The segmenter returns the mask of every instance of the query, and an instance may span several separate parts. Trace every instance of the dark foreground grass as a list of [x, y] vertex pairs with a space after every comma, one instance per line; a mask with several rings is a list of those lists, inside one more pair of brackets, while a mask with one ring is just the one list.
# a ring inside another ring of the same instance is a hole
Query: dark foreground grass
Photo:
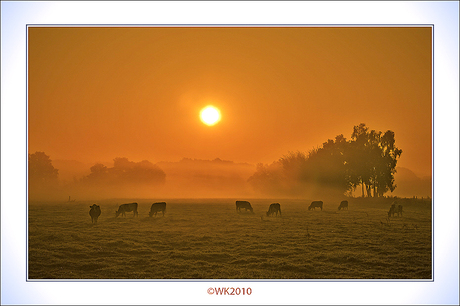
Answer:
[[28, 279], [432, 279], [432, 248], [431, 203], [411, 200], [404, 201], [404, 215], [387, 220], [388, 200], [375, 201], [351, 198], [349, 211], [337, 211], [338, 202], [324, 203], [324, 210], [308, 211], [308, 201], [280, 200], [283, 217], [265, 217], [271, 200], [251, 200], [255, 214], [236, 214], [234, 199], [196, 200], [168, 200], [166, 215], [149, 218], [148, 213], [152, 201], [139, 200], [139, 217], [135, 218], [131, 216], [115, 218], [115, 212], [121, 201], [99, 201], [102, 211], [97, 224], [92, 224], [88, 211], [92, 202], [62, 203], [29, 202], [28, 263]]

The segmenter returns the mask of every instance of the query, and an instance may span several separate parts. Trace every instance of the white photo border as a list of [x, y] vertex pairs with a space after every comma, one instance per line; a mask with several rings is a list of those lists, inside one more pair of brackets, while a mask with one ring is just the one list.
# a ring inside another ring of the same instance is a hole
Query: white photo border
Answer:
[[[396, 1], [291, 1], [138, 1], [134, 2], [116, 1], [57, 1], [43, 2], [1, 1], [1, 8], [1, 83], [1, 185], [1, 304], [94, 305], [141, 305], [162, 304], [166, 305], [255, 304], [371, 305], [436, 304], [457, 305], [459, 300], [459, 195], [458, 191], [459, 89], [459, 30], [459, 1], [436, 2]], [[26, 38], [28, 25], [130, 25], [339, 25], [417, 25], [434, 26], [434, 105], [433, 116], [434, 170], [434, 235], [433, 281], [282, 281], [223, 280], [219, 281], [143, 281], [67, 281], [41, 282], [27, 281], [26, 268], [26, 227], [27, 212], [26, 208], [27, 114], [26, 104], [27, 94], [26, 80], [27, 72]], [[252, 295], [220, 296], [207, 294], [210, 287], [229, 287], [252, 288]]]

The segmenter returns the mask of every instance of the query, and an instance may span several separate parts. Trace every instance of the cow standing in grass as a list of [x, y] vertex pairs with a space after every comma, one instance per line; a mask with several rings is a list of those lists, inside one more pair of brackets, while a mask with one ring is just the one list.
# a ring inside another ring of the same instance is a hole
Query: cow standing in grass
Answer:
[[390, 207], [389, 211], [388, 212], [388, 218], [392, 217], [393, 215], [394, 217], [395, 210], [395, 206], [393, 203]]
[[323, 205], [323, 201], [313, 201], [308, 208], [308, 210], [312, 210], [312, 209], [316, 210], [316, 208], [320, 208], [322, 211]]
[[158, 203], [153, 203], [151, 206], [150, 212], [149, 213], [149, 217], [152, 217], [154, 214], [156, 217], [157, 212], [162, 212], [164, 217], [166, 206], [166, 202], [156, 202]]
[[92, 224], [93, 223], [97, 223], [97, 220], [98, 218], [101, 214], [101, 210], [99, 205], [93, 204], [90, 208], [89, 214], [91, 217]]
[[241, 209], [245, 209], [247, 211], [251, 211], [249, 212], [254, 213], [251, 204], [247, 201], [236, 201], [236, 210], [237, 212], [241, 212]]
[[402, 217], [403, 210], [403, 206], [402, 205], [398, 205], [397, 212], [398, 216], [401, 216]]
[[390, 209], [388, 213], [388, 217], [394, 217], [395, 213], [398, 217], [402, 217], [403, 208], [402, 205], [395, 206], [397, 205], [394, 202], [390, 207]]
[[267, 211], [266, 216], [272, 216], [274, 213], [276, 217], [277, 216], [279, 211], [279, 213], [281, 218], [281, 214], [280, 205], [279, 203], [274, 203], [270, 204], [268, 212]]
[[126, 203], [128, 204], [124, 204], [120, 205], [118, 211], [116, 211], [116, 217], [117, 217], [121, 214], [122, 216], [126, 216], [126, 212], [133, 212], [133, 217], [138, 216], [138, 212], [137, 207], [138, 209], [138, 203]]
[[348, 201], [345, 200], [341, 202], [338, 208], [338, 210], [342, 210], [347, 209], [348, 211]]

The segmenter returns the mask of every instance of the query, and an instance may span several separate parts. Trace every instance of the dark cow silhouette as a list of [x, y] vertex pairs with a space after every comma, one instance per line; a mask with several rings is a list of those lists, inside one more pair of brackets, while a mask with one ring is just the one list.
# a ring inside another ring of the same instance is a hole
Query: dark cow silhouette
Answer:
[[322, 211], [323, 205], [323, 201], [313, 201], [308, 208], [308, 210], [309, 210], [315, 209], [315, 211], [317, 207], [321, 209]]
[[101, 210], [99, 205], [93, 204], [90, 208], [89, 214], [91, 217], [92, 224], [93, 223], [97, 223], [97, 220], [98, 218], [101, 214]]
[[277, 216], [279, 211], [280, 217], [281, 215], [280, 204], [278, 203], [273, 203], [271, 204], [270, 204], [268, 212], [265, 214], [268, 216], [272, 216], [274, 213], [276, 217]]
[[341, 202], [338, 208], [338, 210], [345, 209], [349, 210], [348, 209], [348, 201], [345, 200]]
[[254, 213], [251, 204], [247, 201], [236, 201], [236, 210], [237, 212], [241, 212], [241, 209], [245, 209], [247, 212], [248, 210], [252, 213]]
[[152, 217], [154, 214], [156, 217], [157, 212], [162, 212], [164, 217], [166, 206], [166, 202], [156, 202], [151, 205], [151, 208], [149, 213], [149, 217]]
[[390, 209], [388, 213], [388, 217], [394, 217], [395, 213], [398, 217], [402, 216], [403, 209], [402, 205], [400, 205], [396, 206], [396, 203], [393, 203], [390, 207]]
[[395, 213], [396, 208], [394, 204], [393, 203], [390, 207], [389, 211], [388, 212], [388, 218], [391, 217], [393, 217]]
[[402, 205], [398, 205], [398, 212], [397, 210], [398, 216], [401, 216], [402, 217], [403, 210], [403, 206]]
[[124, 204], [120, 205], [118, 211], [116, 211], [116, 217], [117, 217], [121, 214], [123, 215], [121, 216], [126, 216], [126, 212], [133, 212], [133, 217], [138, 216], [138, 210], [137, 212], [138, 204], [139, 203], [126, 203], [128, 204]]

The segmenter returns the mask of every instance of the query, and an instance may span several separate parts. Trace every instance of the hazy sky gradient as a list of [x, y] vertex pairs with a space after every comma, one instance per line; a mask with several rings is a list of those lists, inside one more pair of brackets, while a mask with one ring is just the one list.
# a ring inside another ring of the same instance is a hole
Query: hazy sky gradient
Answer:
[[[219, 158], [236, 162], [271, 163], [290, 151], [307, 151], [340, 134], [350, 139], [353, 126], [363, 122], [369, 127], [384, 132], [389, 129], [396, 133], [396, 146], [404, 150], [398, 166], [409, 168], [419, 175], [431, 175], [432, 107], [432, 36], [430, 27], [350, 27], [346, 28], [288, 27], [189, 27], [75, 28], [29, 27], [28, 40], [28, 82], [29, 152], [43, 151], [53, 159], [73, 159], [86, 162], [111, 161], [116, 157], [125, 157], [135, 161], [177, 161], [185, 157], [203, 159]], [[199, 110], [211, 103], [221, 110], [222, 121], [211, 128], [199, 120]]]

